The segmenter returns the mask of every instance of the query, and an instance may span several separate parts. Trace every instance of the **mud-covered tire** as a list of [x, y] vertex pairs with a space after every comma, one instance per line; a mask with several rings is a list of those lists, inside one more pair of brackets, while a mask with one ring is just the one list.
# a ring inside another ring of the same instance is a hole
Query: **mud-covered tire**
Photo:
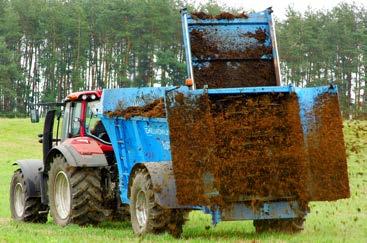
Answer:
[[70, 224], [87, 225], [95, 225], [104, 220], [106, 215], [104, 215], [101, 182], [101, 174], [99, 168], [81, 168], [73, 167], [67, 164], [63, 156], [56, 156], [53, 160], [49, 173], [48, 185], [50, 212], [56, 224], [63, 226]]
[[297, 233], [301, 232], [304, 228], [303, 224], [305, 220], [303, 216], [302, 218], [290, 219], [281, 219], [261, 220], [254, 220], [253, 223], [257, 233], [274, 232], [293, 233]]
[[10, 185], [10, 203], [11, 215], [13, 219], [17, 221], [37, 223], [47, 223], [48, 209], [47, 205], [42, 205], [40, 197], [30, 197], [28, 191], [26, 181], [22, 172], [20, 168], [14, 172]]
[[171, 209], [165, 209], [156, 203], [153, 189], [153, 185], [148, 171], [144, 169], [139, 169], [135, 174], [131, 188], [130, 203], [130, 209], [131, 221], [134, 233], [138, 235], [153, 234], [158, 234], [167, 231], [175, 237], [177, 238], [181, 236], [182, 232], [182, 228], [186, 220], [187, 213], [183, 210]]

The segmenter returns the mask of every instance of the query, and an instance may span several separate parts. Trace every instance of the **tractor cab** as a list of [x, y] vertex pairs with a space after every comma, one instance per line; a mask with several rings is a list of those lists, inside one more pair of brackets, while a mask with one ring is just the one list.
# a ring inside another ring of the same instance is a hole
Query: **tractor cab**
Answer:
[[[81, 160], [80, 156], [97, 154], [103, 156], [103, 161], [107, 160], [109, 164], [114, 162], [113, 149], [110, 140], [104, 127], [100, 119], [101, 107], [100, 99], [102, 94], [102, 89], [95, 91], [91, 91], [75, 92], [70, 94], [65, 98], [63, 112], [58, 113], [56, 109], [49, 110], [46, 115], [43, 134], [42, 132], [40, 142], [43, 143], [43, 160], [47, 169], [48, 160], [58, 153], [64, 154], [70, 152], [75, 160]], [[54, 122], [57, 127], [54, 130]], [[56, 117], [57, 122], [54, 121]]]
[[102, 93], [101, 89], [97, 91], [91, 91], [79, 92], [73, 93], [67, 96], [65, 100], [65, 106], [63, 118], [61, 141], [64, 141], [70, 138], [81, 137], [89, 137], [95, 139], [101, 145], [111, 145], [110, 140], [100, 119], [98, 115], [101, 113], [101, 107], [100, 98]]

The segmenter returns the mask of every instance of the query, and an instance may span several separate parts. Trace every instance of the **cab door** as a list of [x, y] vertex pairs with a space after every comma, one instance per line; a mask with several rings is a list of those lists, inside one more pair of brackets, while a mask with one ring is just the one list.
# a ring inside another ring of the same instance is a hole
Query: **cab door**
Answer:
[[82, 103], [80, 102], [68, 102], [65, 107], [63, 119], [62, 131], [61, 140], [64, 141], [69, 138], [76, 137], [80, 136], [80, 132], [82, 123]]

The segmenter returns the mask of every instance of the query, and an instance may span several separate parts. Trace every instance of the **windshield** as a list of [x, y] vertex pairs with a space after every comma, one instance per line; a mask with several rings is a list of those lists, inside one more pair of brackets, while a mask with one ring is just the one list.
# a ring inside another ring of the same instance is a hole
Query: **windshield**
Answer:
[[91, 135], [100, 139], [108, 143], [110, 142], [110, 141], [107, 134], [105, 129], [98, 115], [101, 114], [101, 103], [98, 99], [97, 101], [88, 102], [87, 105], [86, 120], [85, 129], [87, 134]]

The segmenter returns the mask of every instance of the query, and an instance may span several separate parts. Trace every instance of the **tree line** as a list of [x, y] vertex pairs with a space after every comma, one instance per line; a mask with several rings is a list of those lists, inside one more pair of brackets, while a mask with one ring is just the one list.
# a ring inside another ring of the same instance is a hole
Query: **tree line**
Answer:
[[284, 82], [293, 84], [296, 86], [311, 86], [326, 85], [330, 82], [337, 84], [339, 89], [340, 103], [344, 117], [367, 118], [367, 8], [351, 4], [342, 3], [328, 11], [323, 11], [310, 9], [303, 14], [292, 9], [288, 9], [286, 19], [278, 23], [277, 28], [279, 51], [281, 59], [281, 68]]
[[[71, 91], [100, 88], [150, 86], [158, 83], [164, 86], [182, 84], [186, 76], [179, 10], [185, 6], [194, 9], [182, 0], [26, 0], [0, 0], [0, 116], [15, 116], [26, 115], [33, 103], [61, 101]], [[329, 11], [322, 11], [310, 9], [304, 14], [289, 8], [285, 19], [277, 22], [277, 31], [282, 73], [284, 85], [291, 83], [297, 86], [309, 86], [322, 85], [332, 81], [339, 85], [341, 103], [344, 116], [361, 116], [367, 112], [367, 90], [366, 85], [367, 73], [367, 18], [366, 9], [352, 4], [341, 4]], [[212, 0], [209, 3], [199, 6], [200, 10], [215, 14], [225, 9]]]

